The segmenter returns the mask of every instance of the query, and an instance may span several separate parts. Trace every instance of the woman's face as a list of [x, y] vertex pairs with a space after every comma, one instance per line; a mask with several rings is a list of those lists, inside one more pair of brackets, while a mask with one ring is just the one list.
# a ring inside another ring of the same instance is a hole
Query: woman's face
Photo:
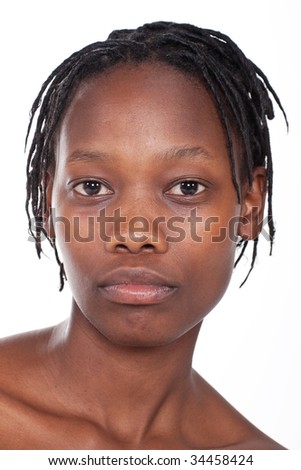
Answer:
[[136, 66], [125, 65], [88, 80], [80, 85], [63, 120], [58, 136], [56, 154], [56, 169], [53, 182], [47, 189], [53, 209], [53, 223], [58, 246], [77, 308], [101, 334], [115, 343], [138, 346], [167, 344], [180, 337], [199, 323], [218, 302], [226, 290], [232, 273], [235, 250], [235, 224], [231, 223], [239, 217], [241, 210], [232, 181], [225, 135], [212, 99], [201, 84], [168, 66], [157, 64], [145, 64]]

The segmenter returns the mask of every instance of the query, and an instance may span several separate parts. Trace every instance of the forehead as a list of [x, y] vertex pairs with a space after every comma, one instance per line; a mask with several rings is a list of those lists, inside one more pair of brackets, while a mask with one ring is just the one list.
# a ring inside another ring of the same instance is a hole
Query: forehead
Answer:
[[88, 79], [79, 85], [68, 108], [62, 123], [60, 135], [66, 140], [73, 140], [74, 145], [86, 143], [90, 145], [96, 139], [122, 141], [125, 146], [140, 145], [144, 147], [153, 145], [156, 140], [168, 140], [180, 145], [185, 144], [185, 140], [192, 142], [206, 139], [209, 146], [209, 140], [216, 145], [225, 146], [225, 134], [215, 105], [210, 95], [202, 83], [196, 79], [177, 70], [170, 66], [157, 63], [148, 63], [139, 65], [123, 65]]

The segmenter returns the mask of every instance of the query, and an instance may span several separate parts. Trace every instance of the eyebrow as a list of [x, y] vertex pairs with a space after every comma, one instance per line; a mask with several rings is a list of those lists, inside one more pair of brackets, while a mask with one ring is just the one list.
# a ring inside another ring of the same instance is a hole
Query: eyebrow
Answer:
[[162, 160], [166, 161], [182, 159], [182, 158], [195, 160], [196, 159], [213, 159], [213, 156], [206, 149], [201, 146], [193, 147], [183, 146], [185, 147], [174, 147], [170, 149], [160, 152], [156, 156], [156, 158], [161, 161]]
[[76, 150], [70, 154], [67, 159], [67, 162], [70, 163], [82, 162], [94, 160], [105, 161], [112, 160], [113, 158], [111, 155], [105, 152], [96, 151], [80, 150]]
[[[185, 159], [189, 159], [193, 160], [200, 159], [202, 160], [207, 159], [213, 159], [213, 156], [206, 149], [201, 146], [193, 147], [183, 146], [185, 147], [173, 147], [162, 151], [155, 154], [155, 159], [159, 161], [168, 161]], [[69, 155], [67, 159], [68, 163], [85, 162], [93, 161], [94, 160], [102, 162], [110, 161], [114, 161], [115, 159], [113, 155], [106, 152], [98, 151], [80, 150], [76, 150]]]

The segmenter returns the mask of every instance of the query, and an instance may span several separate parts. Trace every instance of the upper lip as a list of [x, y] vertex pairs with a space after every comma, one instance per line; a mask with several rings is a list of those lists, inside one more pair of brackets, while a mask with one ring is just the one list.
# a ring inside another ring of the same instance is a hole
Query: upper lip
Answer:
[[173, 287], [177, 287], [176, 283], [172, 282], [164, 277], [160, 274], [151, 270], [143, 268], [130, 268], [122, 267], [109, 272], [100, 280], [99, 285], [101, 287], [105, 287], [111, 285], [117, 285], [121, 284], [132, 285], [152, 285]]

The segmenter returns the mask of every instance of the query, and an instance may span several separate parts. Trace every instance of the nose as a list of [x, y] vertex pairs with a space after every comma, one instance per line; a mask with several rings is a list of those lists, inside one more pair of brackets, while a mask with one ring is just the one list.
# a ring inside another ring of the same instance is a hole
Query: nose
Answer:
[[166, 225], [165, 217], [161, 216], [154, 217], [150, 219], [143, 216], [126, 217], [122, 214], [120, 208], [114, 212], [114, 216], [110, 218], [111, 222], [108, 225], [106, 232], [105, 248], [107, 252], [114, 253], [133, 253], [131, 254], [148, 253], [161, 254], [166, 252], [168, 248], [168, 244], [164, 228]]

